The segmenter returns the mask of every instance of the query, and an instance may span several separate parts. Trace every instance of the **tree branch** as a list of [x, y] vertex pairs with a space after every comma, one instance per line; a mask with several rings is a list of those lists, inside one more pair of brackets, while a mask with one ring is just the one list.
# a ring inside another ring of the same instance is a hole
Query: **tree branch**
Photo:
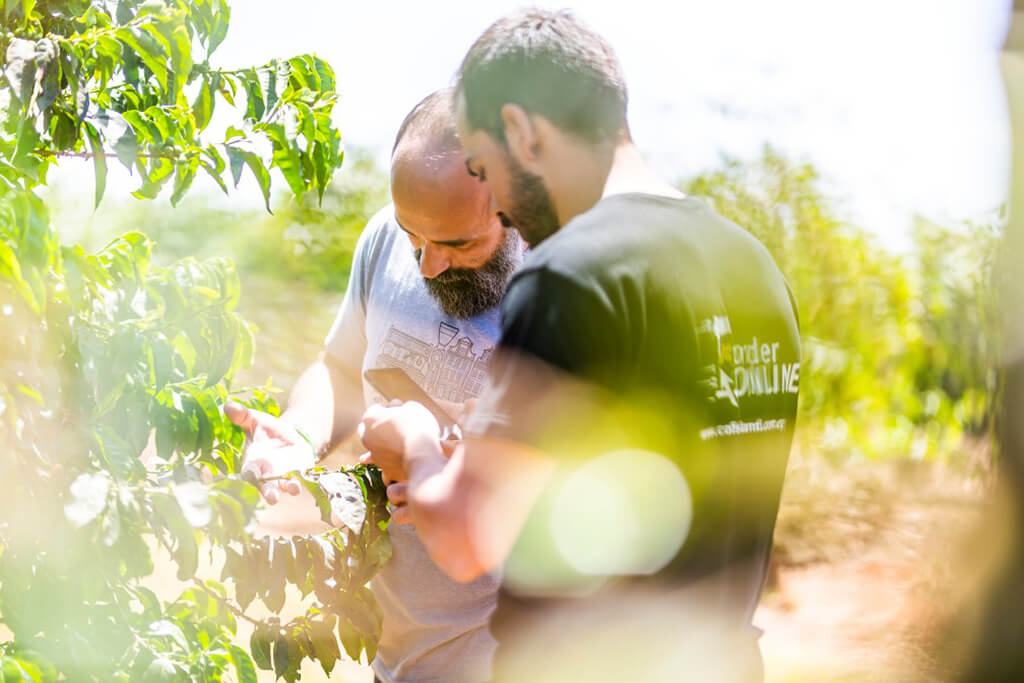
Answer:
[[[55, 150], [38, 149], [33, 151], [34, 154], [45, 157], [73, 158], [92, 159], [96, 156], [93, 152], [74, 152]], [[134, 157], [148, 159], [158, 158], [169, 159], [178, 159], [187, 156], [182, 154], [154, 153], [139, 153], [134, 155]], [[116, 156], [116, 153], [112, 151], [104, 151], [104, 156]]]
[[217, 601], [221, 605], [231, 611], [235, 616], [244, 620], [255, 626], [263, 626], [265, 622], [250, 617], [241, 609], [222, 597], [205, 585], [205, 583], [202, 579], [194, 578], [195, 585]]

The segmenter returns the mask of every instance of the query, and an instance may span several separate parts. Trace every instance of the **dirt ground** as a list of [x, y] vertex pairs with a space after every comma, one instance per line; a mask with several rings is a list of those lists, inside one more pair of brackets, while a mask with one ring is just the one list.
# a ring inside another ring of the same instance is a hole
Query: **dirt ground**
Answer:
[[[999, 534], [978, 537], [986, 492], [992, 490], [989, 473], [932, 463], [848, 463], [839, 468], [818, 458], [803, 459], [798, 456], [790, 467], [776, 531], [772, 571], [754, 622], [765, 631], [762, 641], [767, 681], [949, 681], [963, 652], [959, 648], [969, 646], [967, 610], [994, 565], [1001, 544]], [[998, 518], [986, 520], [986, 528], [999, 528]], [[957, 640], [953, 648], [946, 638]]]

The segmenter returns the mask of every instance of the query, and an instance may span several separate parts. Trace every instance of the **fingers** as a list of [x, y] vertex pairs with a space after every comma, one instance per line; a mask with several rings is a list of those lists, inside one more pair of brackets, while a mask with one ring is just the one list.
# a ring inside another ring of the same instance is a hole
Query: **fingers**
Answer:
[[396, 524], [409, 524], [413, 522], [411, 513], [407, 505], [393, 507], [391, 514], [391, 521]]
[[397, 482], [388, 486], [386, 490], [389, 502], [397, 506], [407, 504], [408, 488], [408, 482]]
[[390, 484], [387, 488], [387, 494], [391, 510], [391, 521], [397, 524], [407, 524], [412, 522], [412, 517], [410, 509], [408, 505], [408, 484], [404, 482]]
[[446, 457], [450, 458], [458, 447], [462, 441], [458, 440], [453, 440], [449, 439], [440, 442], [442, 452]]
[[282, 491], [291, 495], [296, 496], [300, 494], [302, 489], [300, 482], [294, 479], [289, 479], [285, 480], [281, 480], [277, 482]]
[[[298, 493], [298, 483], [290, 480], [272, 480], [258, 483], [258, 487], [261, 495], [268, 504], [273, 505], [280, 501], [280, 491], [294, 492], [291, 488], [285, 488], [282, 484], [295, 484], [294, 494]], [[247, 461], [241, 470], [250, 472], [258, 479], [264, 479], [275, 476], [273, 464], [269, 460], [262, 458], [255, 458]]]
[[475, 409], [478, 402], [478, 398], [469, 398], [463, 405], [462, 409], [458, 415], [456, 421], [458, 424], [464, 426], [468, 422], [469, 418]]
[[232, 422], [240, 427], [250, 435], [252, 435], [257, 425], [256, 418], [247, 406], [234, 401], [228, 401], [224, 407], [225, 416]]
[[[259, 479], [267, 478], [272, 475], [272, 465], [269, 461], [262, 459], [257, 459], [247, 464], [245, 468], [251, 471]], [[276, 480], [273, 482], [260, 482], [259, 489], [262, 496], [267, 503], [273, 505], [277, 503], [279, 499], [278, 489]]]

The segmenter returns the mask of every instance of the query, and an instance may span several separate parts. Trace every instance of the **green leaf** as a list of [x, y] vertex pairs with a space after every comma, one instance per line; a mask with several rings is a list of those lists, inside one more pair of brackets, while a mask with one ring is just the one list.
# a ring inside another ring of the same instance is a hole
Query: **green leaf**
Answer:
[[328, 623], [318, 622], [313, 624], [312, 644], [314, 657], [320, 664], [326, 676], [330, 675], [341, 656], [339, 645], [332, 628]]
[[64, 506], [65, 517], [76, 527], [81, 528], [100, 515], [106, 507], [107, 498], [111, 485], [110, 476], [105, 472], [85, 473], [78, 476], [71, 485], [70, 489], [71, 501]]
[[272, 670], [271, 657], [271, 641], [273, 634], [269, 628], [262, 624], [256, 627], [250, 639], [250, 649], [253, 661], [258, 668], [265, 670]]
[[241, 176], [243, 165], [247, 165], [251, 170], [257, 181], [264, 198], [266, 208], [268, 213], [272, 213], [270, 206], [270, 176], [260, 157], [255, 153], [239, 149], [229, 145], [226, 149], [229, 159], [235, 184], [237, 186]]
[[258, 679], [252, 657], [241, 648], [236, 645], [232, 644], [229, 649], [234, 666], [238, 676], [238, 683], [257, 683]]
[[343, 472], [333, 472], [319, 476], [319, 484], [329, 496], [331, 509], [334, 515], [348, 528], [355, 534], [359, 534], [362, 530], [366, 517], [367, 508], [362, 489], [353, 477]]
[[186, 651], [189, 647], [188, 642], [184, 633], [178, 625], [166, 619], [162, 619], [150, 624], [149, 633], [152, 636], [169, 638]]
[[320, 513], [321, 518], [326, 524], [331, 524], [331, 501], [330, 496], [319, 483], [319, 477], [314, 477], [298, 476], [297, 478], [306, 490], [312, 495]]
[[118, 139], [114, 144], [113, 149], [119, 161], [130, 171], [131, 171], [138, 159], [139, 149], [138, 139], [136, 133], [129, 127]]
[[287, 639], [284, 635], [278, 635], [273, 644], [273, 659], [275, 676], [282, 677], [291, 666], [292, 662], [289, 650], [289, 643]]
[[85, 123], [84, 126], [90, 145], [91, 150], [93, 157], [95, 177], [95, 197], [94, 206], [98, 207], [101, 201], [105, 191], [107, 171], [106, 154], [103, 148], [102, 140], [94, 125], [90, 123]]
[[39, 68], [47, 66], [45, 48], [40, 50], [36, 41], [19, 38], [13, 38], [8, 46], [5, 62], [4, 74], [12, 88], [11, 92], [22, 104], [26, 111], [33, 95]]
[[213, 179], [221, 189], [226, 196], [230, 193], [224, 181], [219, 172], [217, 172], [206, 160], [200, 160], [200, 166], [202, 167], [209, 177]]
[[156, 78], [161, 88], [166, 92], [168, 88], [167, 50], [158, 38], [152, 32], [145, 30], [153, 28], [148, 25], [141, 28], [137, 27], [125, 27], [117, 30], [116, 35], [118, 39], [133, 51]]
[[174, 681], [178, 679], [177, 670], [174, 664], [170, 659], [163, 657], [157, 657], [149, 666], [146, 670], [143, 680], [147, 683], [151, 681], [155, 682]]
[[171, 73], [174, 74], [179, 88], [186, 82], [192, 70], [193, 64], [191, 53], [191, 41], [188, 31], [185, 26], [179, 24], [172, 29], [167, 37], [169, 43], [171, 56]]
[[198, 166], [199, 161], [198, 157], [193, 157], [187, 161], [178, 163], [176, 176], [172, 195], [170, 199], [172, 206], [176, 206], [184, 196], [191, 186], [194, 180]]
[[227, 35], [231, 12], [226, 0], [215, 0], [217, 9], [213, 16], [207, 51], [210, 53], [214, 52]]
[[185, 517], [191, 526], [198, 528], [206, 527], [212, 519], [212, 510], [209, 499], [209, 493], [205, 485], [199, 482], [187, 482], [183, 484], [177, 484], [172, 487], [175, 498], [178, 502]]
[[215, 107], [214, 86], [210, 80], [206, 80], [200, 85], [199, 92], [193, 104], [192, 110], [195, 118], [196, 126], [199, 131], [205, 130], [212, 116]]

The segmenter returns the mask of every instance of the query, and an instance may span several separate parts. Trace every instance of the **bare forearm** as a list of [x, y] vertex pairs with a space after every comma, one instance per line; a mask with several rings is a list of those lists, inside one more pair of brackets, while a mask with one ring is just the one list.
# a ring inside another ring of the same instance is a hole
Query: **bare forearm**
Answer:
[[490, 569], [481, 563], [474, 548], [468, 505], [471, 492], [464, 481], [460, 483], [464, 455], [461, 450], [456, 452], [451, 459], [445, 457], [435, 443], [411, 444], [407, 452], [406, 465], [409, 469], [409, 504], [418, 535], [437, 565], [456, 581], [471, 581]]
[[319, 456], [323, 457], [338, 443], [353, 433], [363, 410], [362, 385], [326, 357], [321, 357], [307, 368], [298, 379], [290, 395], [287, 408], [282, 417], [301, 429], [311, 440]]
[[408, 497], [413, 521], [420, 537], [437, 565], [456, 581], [469, 581], [500, 566], [506, 559], [536, 499], [554, 471], [554, 462], [540, 453], [515, 442], [470, 437], [463, 441], [447, 462], [434, 447], [415, 441], [406, 445], [406, 465], [410, 479]]

